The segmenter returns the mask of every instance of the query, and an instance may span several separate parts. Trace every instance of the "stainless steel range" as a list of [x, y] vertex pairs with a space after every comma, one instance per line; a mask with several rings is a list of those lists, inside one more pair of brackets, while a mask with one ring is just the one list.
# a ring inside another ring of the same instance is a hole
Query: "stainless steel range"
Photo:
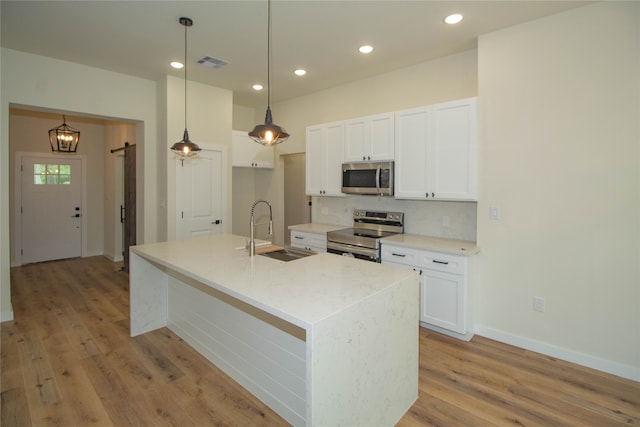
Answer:
[[380, 239], [390, 235], [403, 233], [404, 229], [404, 214], [399, 212], [371, 211], [367, 210], [355, 209], [353, 215], [353, 227], [327, 232], [327, 252], [347, 256], [352, 256], [358, 258], [376, 262], [380, 262]]

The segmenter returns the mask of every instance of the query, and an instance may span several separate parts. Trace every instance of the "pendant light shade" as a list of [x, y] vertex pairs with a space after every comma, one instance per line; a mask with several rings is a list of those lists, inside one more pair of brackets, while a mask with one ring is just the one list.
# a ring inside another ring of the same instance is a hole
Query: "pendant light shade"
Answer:
[[281, 143], [287, 140], [290, 135], [280, 126], [273, 123], [270, 105], [270, 90], [271, 60], [271, 0], [268, 0], [268, 21], [267, 42], [268, 46], [267, 53], [267, 92], [268, 98], [267, 107], [264, 124], [257, 124], [254, 128], [248, 135], [255, 141], [263, 145], [269, 146]]
[[183, 158], [187, 158], [195, 156], [201, 151], [201, 148], [195, 143], [190, 140], [187, 128], [187, 28], [193, 26], [193, 21], [189, 18], [181, 17], [178, 22], [185, 27], [185, 39], [184, 82], [184, 91], [185, 129], [183, 135], [183, 139], [173, 144], [170, 149], [173, 152], [177, 155]]
[[80, 137], [80, 131], [77, 130], [67, 125], [65, 116], [63, 114], [63, 124], [48, 131], [51, 148], [53, 152], [76, 152]]

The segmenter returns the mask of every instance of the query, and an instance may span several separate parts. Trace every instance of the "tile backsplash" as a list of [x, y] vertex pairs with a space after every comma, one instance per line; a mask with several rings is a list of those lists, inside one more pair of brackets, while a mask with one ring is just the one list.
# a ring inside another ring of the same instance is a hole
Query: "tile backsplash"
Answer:
[[405, 213], [405, 233], [463, 240], [476, 241], [477, 203], [472, 202], [423, 201], [397, 200], [392, 197], [366, 196], [350, 196], [346, 197], [312, 197], [312, 222], [351, 226], [353, 222], [353, 209], [362, 209], [392, 211], [398, 211]]

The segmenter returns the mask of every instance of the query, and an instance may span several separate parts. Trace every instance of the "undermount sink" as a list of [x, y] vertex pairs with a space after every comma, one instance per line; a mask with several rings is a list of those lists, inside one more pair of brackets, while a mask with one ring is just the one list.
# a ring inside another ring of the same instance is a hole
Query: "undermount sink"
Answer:
[[282, 261], [291, 261], [317, 254], [315, 252], [303, 249], [295, 248], [283, 248], [272, 251], [265, 252], [258, 255], [276, 259]]

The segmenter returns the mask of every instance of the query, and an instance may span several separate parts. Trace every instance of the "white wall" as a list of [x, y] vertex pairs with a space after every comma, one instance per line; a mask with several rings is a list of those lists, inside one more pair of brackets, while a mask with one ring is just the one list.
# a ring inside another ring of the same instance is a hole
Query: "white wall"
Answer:
[[138, 210], [141, 220], [138, 224], [145, 242], [156, 241], [158, 227], [157, 220], [156, 151], [156, 103], [155, 82], [89, 67], [3, 48], [0, 52], [1, 71], [0, 120], [0, 287], [0, 320], [10, 320], [13, 316], [10, 299], [9, 211], [10, 207], [9, 192], [9, 105], [34, 107], [62, 111], [84, 113], [103, 117], [132, 119], [144, 124], [137, 129], [139, 182], [138, 195], [142, 209]]
[[[231, 154], [232, 92], [227, 90], [189, 81], [187, 85], [187, 127], [191, 141], [201, 145], [210, 144], [225, 147], [227, 162], [227, 184], [231, 189], [232, 181]], [[160, 166], [161, 172], [166, 172], [166, 193], [162, 194], [161, 207], [166, 208], [167, 226], [167, 240], [175, 240], [176, 232], [176, 197], [175, 180], [176, 166], [179, 160], [168, 150], [174, 143], [181, 140], [185, 129], [184, 80], [179, 78], [168, 76], [165, 82], [166, 86], [166, 114], [166, 130], [167, 140], [160, 143], [162, 152], [160, 159], [164, 158], [166, 167]], [[223, 228], [227, 233], [232, 231], [232, 204], [231, 191], [227, 191], [225, 219], [223, 219]]]
[[[483, 36], [479, 39], [480, 181], [478, 210], [479, 276], [478, 320], [481, 334], [635, 379], [640, 381], [640, 127], [640, 4], [632, 2], [602, 2]], [[546, 298], [546, 312], [540, 313], [533, 310], [534, 295]], [[498, 221], [489, 219], [489, 206], [500, 207], [502, 218]]]

